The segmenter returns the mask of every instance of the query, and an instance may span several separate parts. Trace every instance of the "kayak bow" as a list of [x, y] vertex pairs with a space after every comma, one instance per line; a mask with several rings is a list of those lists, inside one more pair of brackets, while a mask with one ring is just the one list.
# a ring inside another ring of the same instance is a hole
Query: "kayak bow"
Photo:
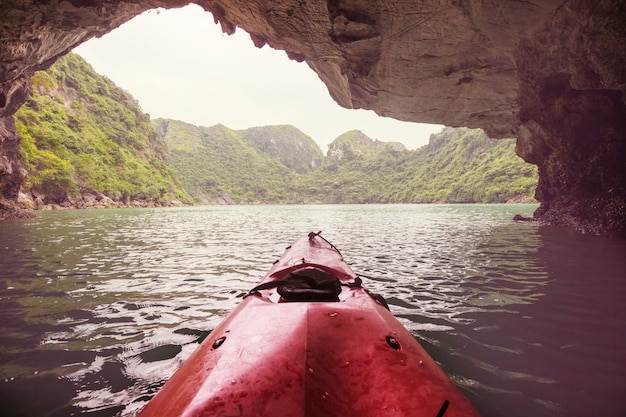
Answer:
[[293, 417], [349, 416], [370, 417], [379, 416], [429, 417], [480, 416], [476, 410], [413, 337], [387, 309], [383, 299], [368, 292], [337, 249], [317, 233], [311, 233], [294, 242], [271, 268], [257, 287], [253, 288], [235, 309], [190, 356], [141, 412], [140, 417], [163, 416], [200, 416]]

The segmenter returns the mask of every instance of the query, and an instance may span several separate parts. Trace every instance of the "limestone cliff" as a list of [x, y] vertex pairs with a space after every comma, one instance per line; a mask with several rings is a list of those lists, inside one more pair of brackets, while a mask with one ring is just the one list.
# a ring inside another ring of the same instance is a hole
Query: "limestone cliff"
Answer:
[[384, 142], [372, 139], [359, 130], [354, 130], [345, 133], [334, 140], [329, 146], [327, 156], [329, 160], [337, 162], [351, 160], [364, 156], [380, 154], [386, 150], [391, 149], [399, 152], [406, 149], [402, 143], [396, 142]]
[[[518, 137], [518, 154], [539, 167], [540, 181], [536, 196], [542, 204], [535, 216], [547, 222], [574, 228], [582, 232], [626, 236], [626, 131], [625, 127], [626, 49], [626, 6], [623, 1], [587, 0], [484, 1], [480, 0], [326, 0], [198, 0], [194, 1], [212, 13], [225, 32], [233, 33], [238, 26], [249, 32], [254, 43], [285, 50], [292, 59], [306, 62], [326, 84], [332, 97], [344, 107], [371, 109], [382, 115], [409, 121], [484, 128], [491, 137]], [[157, 7], [177, 7], [190, 1], [140, 0], [114, 2], [85, 0], [29, 2], [16, 0], [0, 4], [0, 118], [0, 162], [0, 190], [5, 201], [14, 199], [25, 174], [15, 152], [17, 139], [10, 117], [29, 91], [26, 79], [34, 70], [47, 67], [59, 56], [90, 37], [102, 35], [142, 11]]]

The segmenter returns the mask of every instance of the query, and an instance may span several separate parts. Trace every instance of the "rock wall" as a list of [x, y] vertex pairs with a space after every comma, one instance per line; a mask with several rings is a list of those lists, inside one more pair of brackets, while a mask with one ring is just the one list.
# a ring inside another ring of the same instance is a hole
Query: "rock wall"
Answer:
[[13, 217], [28, 217], [28, 213], [18, 207], [17, 200], [21, 185], [24, 181], [27, 173], [22, 162], [19, 150], [19, 138], [12, 115], [26, 99], [30, 91], [30, 83], [24, 79], [20, 79], [8, 84], [6, 88], [0, 91], [0, 112], [4, 111], [7, 115], [0, 115], [0, 220]]
[[516, 52], [517, 71], [519, 83], [517, 123], [517, 153], [527, 161], [538, 165], [540, 178], [535, 197], [543, 204], [534, 215], [548, 224], [571, 227], [583, 233], [604, 234], [626, 237], [626, 97], [624, 93], [626, 85], [626, 16], [624, 3], [612, 2], [569, 2], [553, 12], [531, 37], [519, 43]]
[[[483, 128], [491, 137], [518, 137], [518, 153], [529, 162], [539, 165], [540, 181], [536, 197], [542, 204], [535, 216], [549, 223], [573, 228], [581, 232], [626, 236], [625, 144], [626, 34], [626, 7], [622, 1], [603, 0], [573, 1], [538, 0], [525, 2], [470, 0], [316, 0], [198, 0], [194, 1], [212, 13], [225, 32], [232, 33], [239, 27], [249, 32], [255, 45], [284, 49], [290, 58], [307, 63], [327, 85], [330, 94], [342, 107], [374, 109], [378, 114], [408, 121]], [[178, 7], [189, 1], [142, 1], [96, 2], [88, 0], [30, 2], [17, 0], [0, 6], [0, 89], [0, 117], [4, 117], [0, 157], [12, 162], [0, 164], [0, 189], [5, 199], [15, 199], [24, 175], [14, 151], [17, 137], [11, 130], [11, 115], [28, 88], [24, 80], [35, 70], [45, 68], [59, 56], [89, 38], [102, 35], [142, 11], [157, 7]]]

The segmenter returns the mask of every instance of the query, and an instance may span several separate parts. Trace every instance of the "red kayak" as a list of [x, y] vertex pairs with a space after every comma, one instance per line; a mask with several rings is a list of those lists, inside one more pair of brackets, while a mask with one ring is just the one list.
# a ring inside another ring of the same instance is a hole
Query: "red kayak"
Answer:
[[367, 291], [336, 248], [317, 233], [312, 233], [295, 241], [272, 267], [258, 286], [252, 289], [239, 305], [204, 341], [140, 413], [140, 417], [165, 416], [323, 417], [330, 416], [379, 417], [383, 416], [428, 417], [480, 416], [476, 410], [413, 337], [389, 311], [383, 299]]

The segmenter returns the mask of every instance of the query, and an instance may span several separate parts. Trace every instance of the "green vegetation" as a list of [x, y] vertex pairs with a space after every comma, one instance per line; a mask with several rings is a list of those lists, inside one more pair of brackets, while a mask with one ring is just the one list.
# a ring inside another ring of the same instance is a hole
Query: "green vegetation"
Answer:
[[[296, 137], [293, 127], [274, 126], [235, 131], [220, 125], [208, 128], [199, 128], [179, 121], [158, 119], [152, 122], [172, 150], [172, 162], [188, 192], [199, 201], [208, 202], [224, 201], [237, 203], [262, 202], [387, 203], [470, 203], [474, 202], [495, 203], [531, 200], [537, 183], [536, 167], [526, 163], [514, 154], [514, 139], [496, 140], [490, 139], [479, 129], [444, 129], [441, 133], [431, 136], [429, 145], [414, 151], [408, 151], [401, 145], [374, 141], [359, 131], [351, 131], [337, 138], [330, 146], [327, 157], [320, 163], [318, 152], [311, 152], [308, 142], [295, 143], [288, 138]], [[284, 155], [302, 155], [299, 167], [287, 166]], [[268, 136], [273, 142], [269, 150], [258, 143], [269, 143]], [[251, 136], [253, 132], [263, 139], [258, 140]], [[283, 149], [277, 144], [289, 143]]]
[[406, 149], [400, 142], [384, 142], [373, 140], [359, 130], [352, 130], [341, 135], [335, 139], [329, 147], [328, 156], [330, 160], [339, 162], [360, 159], [369, 159], [376, 158], [383, 155], [387, 152], [398, 151], [405, 151]]
[[399, 150], [397, 146], [381, 146], [381, 142], [370, 141], [371, 149], [364, 152], [363, 147], [367, 147], [367, 142], [359, 131], [354, 143], [350, 146], [350, 138], [343, 135], [339, 147], [335, 141], [330, 147], [328, 157], [322, 168], [301, 179], [300, 186], [314, 194], [312, 199], [331, 202], [374, 203], [502, 203], [509, 201], [531, 201], [538, 180], [536, 167], [526, 163], [514, 153], [514, 139], [497, 140], [488, 138], [481, 129], [447, 128], [440, 133], [431, 136], [429, 145], [413, 151]]
[[284, 165], [294, 171], [301, 174], [308, 172], [317, 167], [323, 162], [324, 156], [322, 152], [312, 138], [306, 135], [298, 129], [290, 125], [257, 127], [251, 128], [238, 132], [244, 141], [262, 153], [278, 160]]
[[430, 203], [434, 202], [457, 203], [503, 203], [511, 200], [528, 201], [532, 199], [538, 180], [537, 170], [535, 166], [526, 163], [514, 153], [515, 141], [511, 139], [496, 140], [488, 138], [481, 129], [447, 128], [440, 133], [431, 136], [429, 145], [415, 151], [398, 156], [398, 169], [389, 173], [389, 160], [378, 169], [384, 172], [390, 184], [384, 198], [389, 201], [413, 203]]
[[258, 150], [246, 142], [241, 133], [220, 125], [209, 127], [198, 127], [181, 122], [162, 119], [158, 119], [152, 122], [171, 149], [172, 165], [177, 172], [186, 190], [198, 203], [228, 203], [283, 202], [291, 200], [289, 182], [296, 176], [295, 172], [288, 168], [275, 158]]
[[25, 186], [32, 194], [45, 196], [45, 202], [60, 203], [77, 198], [81, 191], [104, 195], [115, 201], [129, 202], [133, 199], [165, 203], [175, 199], [185, 199], [173, 169], [168, 165], [168, 148], [159, 138], [151, 125], [149, 115], [142, 112], [137, 102], [130, 94], [115, 86], [110, 80], [97, 74], [80, 56], [70, 53], [56, 62], [48, 71], [37, 72], [32, 78], [32, 92], [28, 100], [15, 115], [17, 129], [22, 138], [20, 149], [28, 174]]
[[215, 203], [491, 203], [531, 200], [537, 183], [537, 167], [525, 163], [514, 154], [514, 139], [498, 140], [490, 139], [479, 129], [446, 129], [431, 137], [428, 145], [410, 152], [401, 144], [375, 141], [356, 129], [339, 136], [330, 146], [326, 157], [312, 139], [291, 125], [258, 127], [236, 131], [222, 125], [200, 127], [174, 120], [150, 120], [132, 96], [98, 74], [78, 55], [68, 54], [47, 71], [36, 73], [32, 79], [33, 90], [28, 102], [16, 113], [16, 126], [22, 138], [20, 150], [28, 173], [25, 190], [49, 203], [73, 203], [88, 194], [105, 196], [117, 202], [146, 201], [162, 204], [175, 200]]

